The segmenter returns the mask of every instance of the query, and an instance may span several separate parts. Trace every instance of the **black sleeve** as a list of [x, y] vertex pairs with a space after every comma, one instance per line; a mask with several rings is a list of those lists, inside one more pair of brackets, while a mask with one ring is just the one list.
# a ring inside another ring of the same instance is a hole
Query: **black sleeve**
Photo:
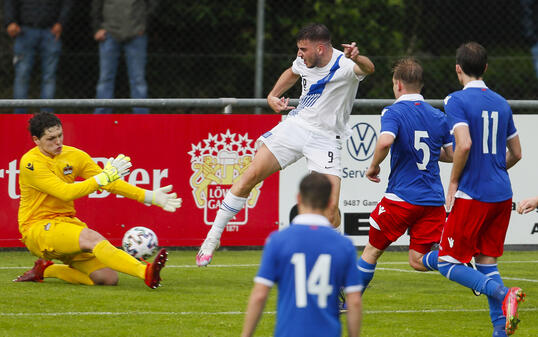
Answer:
[[522, 12], [521, 21], [523, 28], [523, 32], [525, 37], [529, 42], [533, 44], [538, 42], [538, 2], [531, 0], [521, 0]]
[[151, 17], [156, 14], [157, 10], [157, 8], [159, 5], [159, 0], [147, 0], [146, 3], [147, 13], [147, 17]]
[[91, 13], [92, 19], [93, 33], [97, 32], [98, 30], [102, 28], [103, 18], [103, 4], [104, 0], [93, 0], [92, 3]]
[[73, 5], [73, 0], [63, 0], [62, 2], [62, 6], [61, 8], [59, 17], [57, 22], [59, 22], [64, 28], [68, 21]]
[[16, 22], [15, 23], [19, 22], [18, 21], [18, 1], [16, 0], [4, 0], [4, 24], [6, 28], [10, 23]]

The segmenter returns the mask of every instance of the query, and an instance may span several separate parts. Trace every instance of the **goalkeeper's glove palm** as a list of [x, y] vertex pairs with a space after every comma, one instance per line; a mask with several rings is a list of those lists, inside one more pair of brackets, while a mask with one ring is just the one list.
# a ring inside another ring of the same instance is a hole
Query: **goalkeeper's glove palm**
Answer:
[[145, 196], [145, 203], [148, 204], [156, 205], [162, 208], [166, 211], [171, 212], [175, 212], [177, 208], [181, 207], [182, 199], [178, 198], [176, 193], [169, 193], [172, 189], [172, 185], [167, 185], [169, 186], [162, 187], [152, 191], [147, 190]]
[[96, 180], [100, 187], [105, 186], [114, 181], [130, 173], [129, 169], [132, 165], [130, 161], [130, 157], [124, 156], [122, 153], [115, 158], [109, 158], [102, 172], [94, 176], [95, 180]]

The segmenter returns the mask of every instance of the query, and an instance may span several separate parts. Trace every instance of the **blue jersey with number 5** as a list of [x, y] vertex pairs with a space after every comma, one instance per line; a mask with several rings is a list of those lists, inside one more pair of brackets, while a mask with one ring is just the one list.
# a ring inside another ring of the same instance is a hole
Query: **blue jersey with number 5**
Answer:
[[452, 131], [459, 125], [468, 125], [472, 142], [471, 149], [464, 169], [460, 178], [458, 189], [476, 200], [487, 202], [499, 202], [512, 198], [512, 189], [506, 167], [506, 146], [507, 140], [517, 135], [517, 131], [514, 125], [511, 108], [504, 98], [486, 87], [482, 81], [474, 81], [463, 90], [452, 93], [445, 100], [445, 110], [448, 116]]
[[305, 219], [305, 215], [299, 215], [290, 227], [279, 232], [272, 233], [265, 245], [261, 264], [255, 281], [270, 286], [274, 283], [278, 284], [277, 320], [274, 336], [341, 336], [341, 328], [339, 318], [339, 303], [338, 296], [340, 288], [344, 287], [347, 292], [360, 291], [358, 270], [356, 266], [356, 251], [351, 241], [331, 228], [327, 220], [320, 216], [307, 215], [306, 219], [318, 217], [325, 220], [323, 224], [312, 221], [300, 221]]
[[391, 147], [391, 169], [386, 193], [393, 193], [405, 201], [414, 205], [431, 206], [439, 206], [444, 204], [444, 192], [440, 177], [438, 163], [442, 146], [449, 146], [452, 142], [445, 114], [441, 111], [424, 102], [422, 96], [414, 94], [402, 96], [397, 102], [383, 110], [381, 120], [381, 133], [390, 133], [395, 139]]

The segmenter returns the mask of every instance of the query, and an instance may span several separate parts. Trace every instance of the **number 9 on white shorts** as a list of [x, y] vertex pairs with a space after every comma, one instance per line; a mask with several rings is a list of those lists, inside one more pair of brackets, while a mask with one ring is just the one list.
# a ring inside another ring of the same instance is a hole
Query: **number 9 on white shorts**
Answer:
[[276, 126], [271, 130], [260, 137], [258, 141], [263, 142], [275, 157], [278, 161], [282, 169], [292, 164], [304, 156], [307, 161], [307, 168], [311, 171], [338, 176], [341, 177], [341, 153], [342, 145], [341, 140], [335, 136], [332, 137], [303, 127], [294, 121], [287, 119]]

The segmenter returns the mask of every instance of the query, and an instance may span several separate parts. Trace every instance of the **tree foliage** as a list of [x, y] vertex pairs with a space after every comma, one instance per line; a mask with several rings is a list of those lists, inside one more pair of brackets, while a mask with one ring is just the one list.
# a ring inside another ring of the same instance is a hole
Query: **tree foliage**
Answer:
[[[290, 66], [296, 54], [295, 34], [307, 23], [316, 22], [324, 23], [331, 30], [333, 45], [338, 49], [342, 43], [357, 42], [361, 53], [370, 57], [376, 65], [376, 72], [360, 85], [359, 96], [365, 98], [391, 98], [391, 66], [397, 58], [412, 54], [422, 61], [425, 69], [426, 82], [424, 93], [428, 98], [442, 98], [448, 93], [459, 88], [454, 72], [454, 53], [458, 45], [469, 40], [475, 40], [485, 45], [489, 52], [490, 66], [485, 78], [489, 86], [514, 99], [530, 99], [538, 97], [538, 82], [532, 68], [528, 46], [523, 38], [519, 0], [490, 1], [486, 0], [307, 0], [299, 1], [265, 0], [264, 15], [264, 67], [263, 92], [267, 93], [282, 71]], [[150, 97], [253, 97], [256, 46], [257, 0], [216, 1], [212, 0], [185, 1], [161, 0], [156, 11], [149, 19], [149, 43], [147, 73]], [[64, 45], [58, 73], [57, 98], [79, 98], [94, 97], [98, 71], [98, 45], [93, 39], [89, 16], [91, 1], [76, 1], [72, 18], [63, 35]], [[3, 89], [0, 93], [5, 99], [11, 96], [13, 71], [11, 66], [12, 52], [12, 40], [3, 35], [0, 39], [0, 59]], [[129, 91], [125, 68], [122, 63], [116, 85], [116, 97], [129, 97]], [[39, 76], [33, 76], [31, 97], [37, 97], [39, 92]], [[293, 97], [299, 95], [298, 88], [287, 93]]]

